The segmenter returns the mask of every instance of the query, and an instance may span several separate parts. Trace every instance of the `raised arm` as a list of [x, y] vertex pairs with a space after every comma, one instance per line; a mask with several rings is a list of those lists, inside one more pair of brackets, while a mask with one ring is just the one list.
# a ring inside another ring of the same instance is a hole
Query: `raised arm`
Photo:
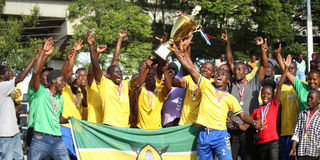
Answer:
[[[90, 87], [92, 83], [94, 78], [94, 73], [92, 63], [90, 63], [88, 74], [87, 78], [87, 82]], [[107, 45], [101, 45], [101, 44], [97, 46], [97, 50], [96, 53], [98, 56], [99, 58], [99, 55], [107, 49]]]
[[89, 31], [88, 29], [87, 39], [88, 45], [89, 43], [90, 53], [91, 62], [93, 69], [94, 75], [96, 82], [100, 82], [101, 80], [102, 75], [102, 71], [99, 65], [99, 61], [98, 56], [95, 52], [94, 47], [93, 43], [94, 45], [95, 40], [98, 36], [97, 34], [94, 39], [91, 35], [90, 29]]
[[30, 87], [36, 91], [37, 91], [40, 85], [40, 76], [42, 68], [44, 65], [48, 57], [52, 54], [54, 49], [53, 44], [54, 46], [53, 38], [51, 37], [47, 39], [38, 59], [36, 61], [33, 72], [31, 80]]
[[132, 78], [130, 84], [134, 85], [132, 87], [132, 88], [136, 88], [142, 85], [143, 84], [144, 84], [146, 78], [148, 73], [149, 73], [150, 70], [153, 63], [153, 62], [150, 58], [150, 56], [149, 56], [146, 61], [146, 68], [139, 74], [137, 78]]
[[172, 82], [172, 86], [174, 87], [185, 88], [186, 87], [186, 83], [184, 79], [183, 78], [179, 78], [177, 79], [173, 79]]
[[78, 42], [74, 44], [73, 48], [70, 48], [67, 55], [65, 62], [62, 68], [62, 72], [64, 75], [65, 79], [69, 79], [68, 78], [73, 72], [73, 68], [75, 61], [77, 52], [82, 49], [83, 45], [82, 46], [83, 40], [79, 39], [81, 40], [78, 40]]
[[[285, 65], [283, 58], [281, 54], [281, 48], [282, 50], [281, 45], [282, 44], [280, 44], [278, 49], [275, 50], [276, 57], [282, 71], [284, 71], [286, 66]], [[286, 77], [289, 82], [293, 85], [294, 85], [294, 78], [295, 76], [289, 72], [287, 72]], [[290, 67], [289, 65], [288, 69]], [[292, 57], [291, 58], [292, 60]]]
[[188, 53], [187, 49], [190, 45], [191, 41], [193, 37], [193, 35], [190, 35], [188, 39], [185, 40], [180, 42], [178, 48], [173, 42], [172, 46], [173, 45], [172, 49], [174, 52], [176, 56], [181, 64], [183, 68], [187, 70], [187, 72], [189, 72], [194, 82], [197, 84], [199, 79], [201, 75], [200, 74], [193, 65], [188, 62]]
[[260, 78], [261, 82], [264, 79], [265, 75], [268, 62], [267, 61], [267, 51], [268, 49], [267, 40], [265, 37], [264, 41], [262, 37], [257, 37], [256, 40], [256, 45], [260, 46], [261, 50], [260, 59], [260, 66], [258, 70], [258, 71]]
[[275, 97], [276, 102], [280, 102], [281, 91], [282, 85], [284, 82], [290, 66], [291, 64], [292, 58], [290, 54], [287, 57], [287, 58], [284, 63], [285, 64], [285, 68], [281, 77], [277, 85], [276, 92], [277, 90]]
[[122, 30], [119, 34], [119, 38], [117, 43], [115, 51], [111, 65], [118, 65], [119, 58], [120, 56], [120, 52], [123, 39], [128, 35], [127, 32], [127, 30]]
[[172, 80], [170, 76], [169, 77], [168, 66], [168, 61], [164, 62], [166, 63], [160, 65], [161, 68], [163, 73], [164, 73], [164, 87], [163, 91], [164, 95], [166, 95], [167, 96], [171, 90], [172, 84]]
[[228, 40], [227, 30], [224, 31], [226, 32], [222, 34], [221, 38], [224, 42], [226, 46], [226, 54], [225, 52], [226, 56], [227, 62], [230, 67], [231, 71], [234, 72], [234, 58], [233, 58], [230, 44]]
[[36, 55], [35, 55], [26, 67], [15, 79], [15, 85], [16, 85], [24, 80], [27, 75], [30, 71], [35, 61], [39, 58], [40, 52], [39, 50], [39, 52], [37, 51]]

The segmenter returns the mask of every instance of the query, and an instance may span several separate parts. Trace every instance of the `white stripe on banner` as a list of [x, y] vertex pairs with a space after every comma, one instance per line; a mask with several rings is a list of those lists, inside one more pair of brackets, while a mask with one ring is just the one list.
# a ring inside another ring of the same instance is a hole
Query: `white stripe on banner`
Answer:
[[[122, 151], [110, 148], [78, 148], [78, 151], [85, 152], [100, 151], [116, 151], [129, 154], [136, 154], [135, 152], [131, 151]], [[191, 154], [195, 154], [198, 152], [196, 151], [193, 151], [189, 152], [167, 152], [162, 154], [171, 155], [178, 155]]]

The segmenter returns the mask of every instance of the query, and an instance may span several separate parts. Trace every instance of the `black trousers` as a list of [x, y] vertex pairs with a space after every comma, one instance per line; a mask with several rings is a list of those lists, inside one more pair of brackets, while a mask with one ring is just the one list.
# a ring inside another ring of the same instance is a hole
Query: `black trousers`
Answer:
[[258, 145], [259, 151], [259, 159], [262, 160], [279, 160], [280, 158], [279, 154], [280, 152], [280, 147], [279, 142], [278, 140], [275, 140], [271, 141], [261, 144]]
[[239, 154], [239, 149], [241, 148], [240, 152], [241, 160], [254, 160], [255, 158], [255, 154], [253, 154], [257, 151], [255, 147], [256, 143], [255, 139], [256, 137], [256, 132], [254, 128], [252, 127], [251, 127], [246, 131], [244, 132], [238, 129], [228, 130], [230, 131], [228, 131], [231, 136], [231, 144], [232, 156], [233, 160], [237, 160], [237, 158]]

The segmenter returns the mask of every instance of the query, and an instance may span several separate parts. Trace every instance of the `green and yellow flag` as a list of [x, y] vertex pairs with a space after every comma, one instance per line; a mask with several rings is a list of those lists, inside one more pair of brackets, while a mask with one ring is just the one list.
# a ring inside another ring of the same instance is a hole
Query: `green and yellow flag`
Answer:
[[197, 158], [196, 152], [197, 146], [197, 138], [200, 131], [201, 127], [192, 124], [160, 129], [150, 129], [146, 130], [131, 128], [121, 128], [100, 124], [93, 123], [73, 118], [71, 120], [74, 139], [76, 143], [79, 159], [84, 160], [98, 160], [102, 159], [115, 160], [196, 160]]

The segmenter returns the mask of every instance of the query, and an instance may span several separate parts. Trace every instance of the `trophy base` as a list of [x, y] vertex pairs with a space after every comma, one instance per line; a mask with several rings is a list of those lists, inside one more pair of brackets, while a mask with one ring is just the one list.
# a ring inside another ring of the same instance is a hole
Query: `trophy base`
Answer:
[[170, 53], [171, 52], [169, 48], [166, 46], [162, 44], [156, 48], [153, 52], [153, 53], [156, 57], [160, 57], [161, 59], [166, 60]]

